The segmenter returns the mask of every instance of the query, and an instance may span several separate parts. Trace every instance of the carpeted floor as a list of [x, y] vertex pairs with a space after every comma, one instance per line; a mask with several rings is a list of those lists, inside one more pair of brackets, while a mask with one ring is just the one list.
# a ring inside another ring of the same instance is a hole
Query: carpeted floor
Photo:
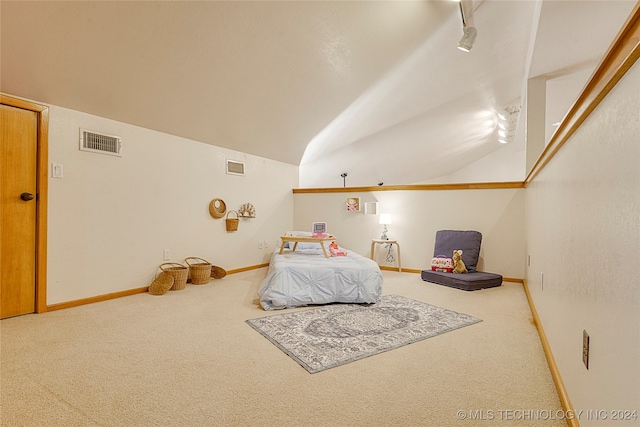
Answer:
[[480, 323], [312, 375], [245, 323], [249, 319], [282, 313], [262, 311], [257, 304], [256, 293], [265, 269], [231, 275], [206, 285], [188, 285], [187, 289], [158, 296], [144, 294], [48, 313], [7, 319], [0, 321], [0, 425], [5, 426], [400, 426], [565, 426], [564, 420], [513, 418], [516, 410], [557, 411], [560, 405], [521, 284], [512, 283], [484, 291], [466, 292], [424, 282], [415, 274], [384, 271], [384, 295], [395, 294], [482, 318]]

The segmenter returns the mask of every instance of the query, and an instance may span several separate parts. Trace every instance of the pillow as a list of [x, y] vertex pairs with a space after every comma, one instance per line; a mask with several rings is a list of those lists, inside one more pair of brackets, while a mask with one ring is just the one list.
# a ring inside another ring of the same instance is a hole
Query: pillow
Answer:
[[462, 259], [469, 273], [475, 272], [478, 262], [482, 238], [482, 234], [477, 231], [445, 230], [439, 230], [436, 234], [436, 238], [434, 252], [434, 257], [441, 255], [452, 256], [454, 250], [463, 250]]

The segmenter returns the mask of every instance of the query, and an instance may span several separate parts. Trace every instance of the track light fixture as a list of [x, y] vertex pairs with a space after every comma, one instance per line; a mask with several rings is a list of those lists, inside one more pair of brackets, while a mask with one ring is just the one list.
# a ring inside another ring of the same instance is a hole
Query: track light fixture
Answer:
[[463, 26], [463, 35], [457, 46], [459, 50], [466, 52], [470, 52], [477, 36], [477, 29], [472, 26], [467, 26], [467, 22], [461, 0], [459, 3], [460, 10]]
[[349, 175], [345, 172], [340, 175], [343, 179], [343, 186], [346, 187], [346, 177]]
[[520, 106], [508, 106], [497, 113], [498, 119], [498, 141], [503, 144], [511, 142], [515, 136], [518, 122], [518, 118], [520, 110]]
[[470, 52], [472, 48], [477, 35], [477, 31], [475, 27], [466, 27], [463, 29], [464, 33], [463, 36], [459, 42], [457, 46], [459, 50], [466, 52]]

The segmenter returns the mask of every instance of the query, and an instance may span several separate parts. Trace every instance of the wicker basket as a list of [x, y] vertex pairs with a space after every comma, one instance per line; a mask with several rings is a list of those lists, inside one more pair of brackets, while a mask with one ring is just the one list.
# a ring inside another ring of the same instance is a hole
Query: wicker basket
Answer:
[[217, 266], [212, 266], [211, 269], [211, 277], [215, 279], [220, 279], [226, 276], [227, 273], [226, 270], [221, 267]]
[[152, 295], [162, 295], [168, 292], [174, 284], [174, 279], [172, 275], [168, 273], [162, 272], [157, 277], [151, 284], [148, 291]]
[[164, 263], [160, 265], [160, 269], [164, 272], [169, 274], [173, 277], [174, 281], [173, 285], [169, 290], [181, 290], [185, 289], [188, 276], [189, 269], [185, 266], [181, 264], [177, 263]]
[[226, 211], [226, 205], [225, 203], [222, 199], [216, 198], [210, 202], [209, 209], [210, 215], [214, 218], [220, 218], [224, 216]]
[[[231, 210], [227, 213], [226, 220], [226, 231], [230, 232], [237, 231], [239, 222], [238, 214], [236, 210]], [[235, 213], [236, 218], [229, 218], [230, 213]]]
[[192, 284], [205, 284], [209, 282], [211, 278], [211, 271], [212, 265], [207, 261], [201, 258], [195, 257], [189, 257], [184, 260], [189, 267], [189, 278]]

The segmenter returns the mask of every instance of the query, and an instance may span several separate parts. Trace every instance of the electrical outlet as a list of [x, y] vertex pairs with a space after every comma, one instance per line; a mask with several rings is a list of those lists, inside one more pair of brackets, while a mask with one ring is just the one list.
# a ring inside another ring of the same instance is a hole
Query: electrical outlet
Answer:
[[163, 252], [163, 260], [170, 260], [171, 256], [170, 253], [170, 249], [164, 249]]
[[265, 240], [263, 242], [263, 248], [267, 249], [269, 247], [268, 242], [269, 241]]
[[583, 330], [583, 337], [582, 360], [586, 368], [589, 369], [589, 360], [590, 342], [590, 338], [586, 330]]
[[527, 261], [529, 268], [531, 265], [531, 257], [532, 256], [528, 255], [528, 263]]
[[261, 239], [258, 243], [258, 247], [259, 249], [263, 249], [263, 242]]
[[541, 272], [541, 290], [545, 289], [544, 288], [544, 274], [545, 273]]

